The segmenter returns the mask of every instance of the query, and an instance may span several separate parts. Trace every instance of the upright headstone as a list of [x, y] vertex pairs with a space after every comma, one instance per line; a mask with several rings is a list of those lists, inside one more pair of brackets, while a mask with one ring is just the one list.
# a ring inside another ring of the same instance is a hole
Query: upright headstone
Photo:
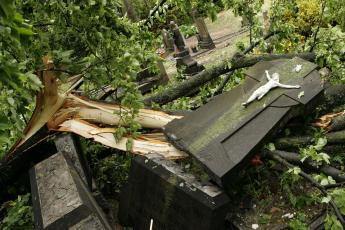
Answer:
[[[214, 180], [221, 186], [231, 188], [238, 177], [238, 171], [242, 169], [257, 152], [267, 140], [279, 132], [290, 119], [299, 115], [305, 114], [310, 110], [314, 108], [323, 91], [323, 86], [320, 75], [316, 69], [317, 65], [299, 58], [295, 58], [288, 60], [281, 60], [277, 62], [263, 62], [259, 63], [247, 71], [247, 77], [243, 84], [223, 94], [181, 119], [173, 121], [163, 128], [166, 135], [177, 147], [188, 153], [199, 161]], [[267, 83], [265, 69], [272, 73], [280, 73], [280, 83], [290, 85], [301, 85], [301, 89], [292, 89], [276, 88], [271, 90], [260, 100], [255, 100], [246, 107], [242, 106], [256, 90]], [[295, 70], [298, 65], [302, 68], [298, 71]]]
[[174, 39], [170, 36], [169, 32], [165, 29], [163, 29], [162, 32], [163, 41], [164, 47], [167, 53], [168, 52], [173, 52], [174, 50]]
[[192, 14], [195, 25], [197, 28], [198, 32], [197, 36], [198, 42], [198, 46], [203, 49], [213, 49], [216, 47], [212, 39], [208, 30], [205, 22], [203, 17], [200, 17], [196, 11], [195, 10]]
[[41, 230], [54, 230], [67, 229], [72, 230], [83, 229], [108, 230], [112, 229], [108, 223], [102, 211], [98, 206], [85, 184], [80, 178], [68, 156], [69, 155], [65, 153], [60, 152], [34, 166], [30, 171], [30, 178], [34, 212], [36, 229]]
[[165, 68], [164, 63], [163, 65], [163, 61], [158, 61], [157, 64], [160, 71], [160, 75], [161, 83], [164, 83], [162, 84], [169, 82], [169, 80], [170, 80]]
[[172, 20], [171, 24], [174, 40], [175, 45], [177, 49], [175, 54], [174, 56], [176, 60], [176, 65], [177, 69], [184, 68], [184, 73], [191, 75], [197, 74], [198, 73], [205, 69], [202, 65], [200, 65], [191, 57], [188, 46], [183, 35], [179, 29], [179, 28]]
[[157, 230], [215, 230], [213, 229], [221, 230], [225, 229], [226, 216], [230, 202], [228, 197], [224, 192], [214, 185], [210, 184], [202, 185], [190, 174], [185, 173], [177, 164], [164, 158], [158, 154], [150, 154], [145, 157], [141, 156], [136, 157], [132, 162], [128, 184], [121, 192], [119, 214], [120, 223], [125, 226], [131, 226], [134, 230], [149, 229], [152, 220], [152, 229]]

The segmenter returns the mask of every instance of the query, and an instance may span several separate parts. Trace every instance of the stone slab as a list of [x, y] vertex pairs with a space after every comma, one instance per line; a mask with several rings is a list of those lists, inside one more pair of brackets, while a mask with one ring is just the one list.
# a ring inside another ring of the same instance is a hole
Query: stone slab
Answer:
[[92, 179], [91, 170], [81, 150], [81, 147], [79, 141], [75, 135], [73, 134], [67, 133], [65, 134], [60, 134], [55, 137], [54, 140], [57, 150], [57, 151], [66, 153], [67, 154], [73, 165], [76, 171], [80, 177], [92, 192]]
[[[236, 182], [238, 171], [245, 166], [249, 159], [253, 157], [255, 151], [259, 150], [263, 143], [279, 132], [284, 125], [292, 118], [305, 113], [314, 107], [316, 100], [322, 95], [323, 87], [319, 73], [315, 70], [317, 65], [297, 57], [292, 59], [275, 62], [259, 63], [248, 70], [244, 83], [221, 95], [182, 119], [173, 121], [164, 127], [164, 132], [176, 147], [188, 153], [199, 161], [217, 184], [225, 187], [229, 187]], [[280, 83], [292, 85], [301, 84], [301, 89], [287, 89], [277, 88], [272, 90], [259, 101], [254, 101], [246, 107], [241, 106], [257, 88], [267, 83], [265, 72], [266, 68], [272, 74], [277, 71], [280, 75]], [[302, 70], [297, 73], [291, 70], [298, 64], [302, 64]], [[304, 96], [299, 95], [304, 91]]]
[[166, 159], [158, 154], [151, 154], [146, 157], [140, 156], [136, 157], [132, 162], [128, 184], [122, 191], [120, 197], [119, 219], [124, 226], [132, 226], [134, 230], [149, 229], [151, 218], [153, 221], [153, 229], [156, 230], [211, 230], [215, 229], [220, 230], [225, 229], [225, 218], [230, 202], [228, 196], [216, 186], [212, 184], [202, 185], [190, 174], [183, 172], [181, 168], [175, 163]]
[[111, 229], [101, 210], [96, 203], [85, 185], [80, 178], [73, 165], [66, 154], [60, 152], [34, 166], [30, 171], [30, 176], [31, 188], [34, 212], [36, 229], [52, 230], [69, 229], [91, 229], [87, 226], [95, 226], [94, 230], [109, 230]]

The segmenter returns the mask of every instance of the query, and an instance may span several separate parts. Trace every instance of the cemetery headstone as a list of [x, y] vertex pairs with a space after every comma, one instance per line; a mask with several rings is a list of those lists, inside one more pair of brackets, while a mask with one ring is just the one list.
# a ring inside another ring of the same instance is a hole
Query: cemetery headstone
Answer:
[[163, 29], [162, 32], [163, 41], [164, 47], [167, 52], [173, 52], [174, 50], [174, 39], [170, 36], [169, 32], [165, 29]]
[[52, 230], [69, 229], [69, 230], [80, 229], [108, 230], [112, 229], [85, 184], [80, 178], [67, 153], [58, 152], [58, 153], [43, 161], [35, 165], [30, 171], [30, 178], [33, 204], [36, 229]]
[[203, 17], [194, 16], [194, 22], [197, 28], [198, 32], [197, 36], [198, 42], [198, 46], [203, 49], [213, 49], [216, 47], [212, 39], [208, 30], [205, 22]]
[[190, 174], [185, 173], [177, 164], [168, 160], [158, 154], [153, 153], [146, 156], [137, 156], [132, 162], [128, 183], [126, 187], [121, 192], [120, 199], [119, 218], [122, 225], [133, 227], [134, 230], [143, 229], [149, 229], [152, 220], [152, 229], [157, 230], [192, 230], [196, 229], [201, 230], [211, 230], [215, 229], [220, 230], [225, 229], [225, 222], [227, 211], [229, 207], [229, 199], [227, 195], [215, 185], [209, 184], [202, 185]]
[[[305, 114], [315, 106], [316, 102], [323, 93], [323, 85], [315, 64], [296, 57], [292, 59], [258, 63], [247, 71], [244, 83], [225, 93], [181, 119], [170, 122], [164, 129], [165, 134], [178, 148], [188, 153], [199, 161], [216, 183], [227, 188], [232, 186], [238, 177], [238, 173], [261, 147], [264, 142], [279, 132], [290, 119], [299, 115]], [[260, 87], [267, 84], [265, 70], [280, 74], [280, 83], [288, 85], [301, 85], [300, 89], [290, 89], [278, 88], [272, 89], [260, 100], [256, 100], [245, 106], [241, 105]], [[301, 69], [296, 71], [297, 65], [301, 65]]]
[[57, 151], [61, 152], [65, 152], [68, 156], [72, 163], [75, 168], [76, 171], [80, 177], [92, 192], [92, 179], [91, 170], [88, 165], [86, 160], [80, 149], [80, 144], [78, 140], [74, 134], [60, 134], [54, 138], [55, 146], [56, 144]]
[[191, 57], [189, 49], [186, 43], [185, 39], [178, 26], [173, 22], [171, 22], [171, 24], [174, 40], [175, 45], [177, 49], [175, 54], [174, 55], [174, 56], [176, 60], [176, 66], [178, 69], [183, 68], [185, 74], [192, 75], [196, 74], [204, 70], [204, 66], [200, 65]]

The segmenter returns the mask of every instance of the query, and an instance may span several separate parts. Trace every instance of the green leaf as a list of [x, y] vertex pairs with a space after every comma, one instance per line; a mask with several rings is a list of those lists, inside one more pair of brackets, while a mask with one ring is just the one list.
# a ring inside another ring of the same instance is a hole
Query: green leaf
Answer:
[[335, 215], [333, 214], [331, 215], [327, 215], [325, 219], [325, 230], [342, 230], [344, 229], [342, 225]]
[[314, 146], [315, 150], [319, 151], [322, 150], [323, 147], [327, 145], [327, 138], [323, 137], [325, 138], [318, 138], [317, 141], [316, 145]]
[[269, 143], [266, 147], [267, 149], [271, 151], [275, 151], [276, 149], [275, 145], [273, 144], [275, 143]]
[[336, 189], [331, 192], [331, 196], [333, 197], [334, 201], [339, 209], [344, 216], [345, 214], [345, 189], [341, 188], [342, 189]]
[[301, 91], [298, 95], [298, 97], [299, 99], [305, 95], [304, 91]]

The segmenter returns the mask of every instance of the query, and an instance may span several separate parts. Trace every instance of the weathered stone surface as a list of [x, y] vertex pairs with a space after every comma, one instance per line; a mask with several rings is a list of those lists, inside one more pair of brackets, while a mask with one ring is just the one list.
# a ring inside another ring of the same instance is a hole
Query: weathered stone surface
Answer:
[[89, 189], [92, 190], [92, 180], [91, 171], [83, 154], [82, 153], [79, 141], [78, 140], [74, 134], [60, 134], [54, 138], [54, 140], [56, 147], [59, 152], [64, 152], [69, 158], [78, 174], [85, 184], [88, 185]]
[[216, 47], [210, 35], [204, 20], [204, 18], [200, 17], [195, 17], [194, 20], [194, 22], [198, 30], [198, 34], [197, 36], [198, 42], [198, 46], [203, 49], [213, 49]]
[[[315, 70], [316, 65], [299, 58], [276, 62], [269, 62], [259, 63], [246, 72], [247, 76], [244, 83], [230, 91], [223, 94], [184, 118], [179, 120], [175, 120], [167, 125], [164, 132], [177, 147], [189, 153], [203, 165], [211, 177], [220, 185], [226, 187], [231, 187], [232, 183], [236, 181], [238, 171], [244, 166], [257, 150], [261, 147], [263, 142], [274, 135], [293, 117], [303, 114], [313, 107], [318, 96], [322, 94], [323, 86], [319, 73]], [[280, 83], [292, 85], [302, 85], [301, 89], [287, 89], [277, 88], [272, 90], [259, 101], [254, 101], [246, 107], [241, 106], [257, 88], [267, 83], [264, 69], [268, 69], [271, 74], [276, 72], [280, 73]], [[291, 70], [298, 64], [302, 64], [302, 70], [297, 73]]]
[[134, 230], [141, 229], [149, 229], [151, 219], [153, 219], [153, 230], [192, 230], [196, 229], [201, 230], [208, 230], [215, 229], [220, 230], [224, 229], [225, 219], [229, 204], [229, 197], [221, 190], [212, 184], [202, 185], [191, 175], [184, 172], [174, 162], [166, 160], [158, 154], [151, 154], [146, 157], [138, 156], [132, 162], [128, 185], [121, 191], [119, 217], [122, 224], [133, 227]]
[[185, 39], [178, 26], [173, 22], [171, 22], [171, 25], [173, 34], [174, 42], [177, 48], [177, 52], [174, 55], [174, 56], [176, 60], [176, 67], [179, 69], [184, 68], [184, 73], [186, 74], [193, 75], [198, 73], [205, 69], [204, 68], [203, 66], [198, 64], [191, 56], [189, 50], [189, 48], [186, 43]]
[[[75, 170], [73, 165], [68, 158], [69, 157], [60, 152], [37, 164], [30, 172], [30, 178], [35, 218], [36, 229], [58, 230], [63, 229], [91, 229], [86, 226], [97, 226], [96, 230], [101, 229], [111, 229], [102, 212]], [[91, 224], [91, 219], [95, 220]]]
[[162, 30], [163, 43], [166, 51], [169, 52], [173, 52], [175, 48], [174, 45], [174, 39], [170, 36], [168, 31], [165, 29]]

